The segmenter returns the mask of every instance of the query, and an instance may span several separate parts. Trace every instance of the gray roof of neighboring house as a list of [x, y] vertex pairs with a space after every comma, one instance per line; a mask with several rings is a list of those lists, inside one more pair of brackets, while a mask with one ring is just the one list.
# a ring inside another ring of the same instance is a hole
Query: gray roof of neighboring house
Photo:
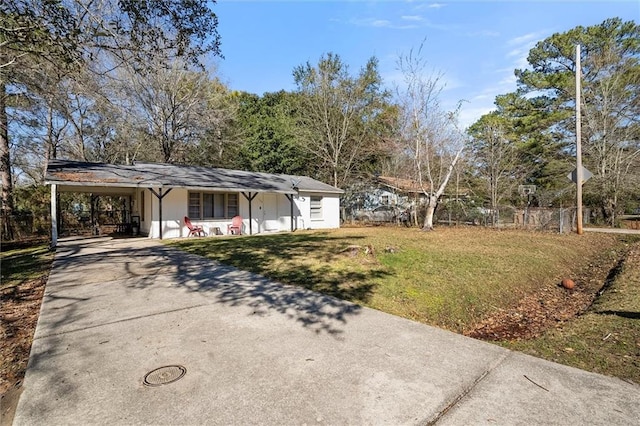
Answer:
[[136, 163], [132, 165], [120, 165], [59, 160], [51, 160], [48, 165], [45, 180], [47, 184], [55, 184], [67, 186], [100, 187], [182, 188], [202, 190], [225, 191], [271, 192], [289, 194], [294, 194], [299, 191], [323, 193], [343, 194], [342, 190], [309, 177], [250, 172], [236, 170], [155, 163]]

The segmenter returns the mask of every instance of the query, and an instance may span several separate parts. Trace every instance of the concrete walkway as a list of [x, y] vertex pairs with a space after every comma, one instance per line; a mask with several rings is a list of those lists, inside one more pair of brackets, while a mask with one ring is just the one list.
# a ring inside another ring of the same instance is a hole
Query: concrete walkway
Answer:
[[[47, 287], [22, 393], [13, 425], [248, 424], [296, 425], [327, 424], [421, 424], [457, 425], [478, 424], [576, 424], [637, 425], [640, 418], [640, 386], [542, 360], [431, 327], [300, 289], [283, 286], [196, 256], [186, 254], [146, 239], [95, 239], [60, 242]], [[186, 375], [173, 383], [152, 387], [143, 384], [146, 373], [166, 365], [184, 366]]]

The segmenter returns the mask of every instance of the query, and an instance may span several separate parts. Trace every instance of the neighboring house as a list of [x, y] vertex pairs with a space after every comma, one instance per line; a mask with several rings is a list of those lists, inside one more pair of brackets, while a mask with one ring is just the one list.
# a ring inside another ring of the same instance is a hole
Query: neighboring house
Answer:
[[189, 231], [184, 222], [184, 216], [189, 217], [194, 225], [202, 226], [208, 234], [214, 234], [217, 229], [224, 234], [233, 217], [238, 215], [243, 218], [243, 233], [250, 234], [301, 229], [316, 229], [339, 228], [340, 197], [342, 190], [308, 177], [259, 173], [225, 169], [153, 163], [136, 163], [132, 165], [118, 165], [57, 160], [52, 160], [48, 165], [45, 182], [51, 186], [52, 236], [52, 246], [57, 244], [56, 196], [58, 192], [90, 193], [95, 196], [103, 195], [129, 197], [130, 213], [126, 216], [138, 226], [141, 233], [153, 238], [169, 238], [186, 237]]
[[370, 210], [380, 206], [392, 206], [405, 209], [417, 204], [426, 197], [417, 182], [411, 180], [392, 177], [380, 176], [371, 183], [351, 189], [352, 194], [349, 199], [350, 203], [347, 207], [354, 211]]
[[377, 180], [379, 187], [382, 192], [380, 204], [390, 204], [405, 208], [418, 204], [424, 199], [426, 199], [424, 192], [417, 181], [413, 180], [394, 177], [380, 176]]
[[[421, 204], [427, 200], [427, 195], [425, 195], [425, 190], [429, 190], [429, 184], [425, 183], [424, 189], [420, 186], [419, 182], [411, 179], [406, 179], [393, 177], [381, 176], [376, 180], [382, 193], [380, 204], [394, 204], [404, 208]], [[459, 200], [468, 198], [468, 190], [463, 188], [457, 189], [457, 195], [453, 185], [451, 182], [443, 196], [443, 200]]]

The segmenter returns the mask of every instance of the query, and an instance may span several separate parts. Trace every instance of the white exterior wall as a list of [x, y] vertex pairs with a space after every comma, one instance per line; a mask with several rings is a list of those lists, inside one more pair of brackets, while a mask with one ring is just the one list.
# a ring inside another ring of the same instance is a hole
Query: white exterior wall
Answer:
[[[133, 215], [140, 215], [140, 233], [144, 235], [149, 234], [151, 229], [151, 215], [152, 197], [154, 198], [151, 193], [148, 189], [141, 189], [136, 191], [137, 202], [136, 203], [136, 209], [139, 211]], [[157, 222], [156, 225], [157, 228]]]
[[[168, 193], [163, 189], [162, 210], [162, 218], [163, 238], [175, 238], [188, 235], [181, 232], [184, 226], [183, 219], [187, 212], [187, 190], [174, 188]], [[160, 238], [159, 223], [159, 200], [155, 195], [151, 194], [152, 202], [151, 215], [152, 213], [151, 228], [148, 234], [150, 238]], [[157, 189], [154, 190], [158, 193]]]
[[[324, 194], [302, 193], [298, 196], [294, 196], [294, 224], [297, 229], [328, 229], [340, 227], [340, 213], [339, 196], [335, 194]], [[291, 231], [291, 207], [290, 202], [284, 194], [266, 193], [258, 193], [252, 202], [252, 221], [251, 226], [253, 234], [287, 231]], [[188, 190], [175, 188], [163, 197], [163, 238], [172, 238], [187, 237], [189, 232], [184, 223], [184, 216], [188, 216]], [[159, 207], [158, 198], [146, 188], [143, 192], [145, 198], [144, 215], [144, 221], [141, 217], [141, 232], [148, 234], [149, 238], [159, 238]], [[202, 226], [208, 235], [214, 235], [215, 227], [219, 228], [223, 235], [227, 235], [227, 225], [231, 224], [231, 219], [212, 219], [202, 220], [191, 218], [192, 224]], [[243, 195], [239, 193], [239, 213], [243, 220], [243, 234], [249, 234], [249, 202]], [[322, 218], [311, 220], [310, 215], [310, 195], [322, 196]]]
[[[297, 218], [297, 229], [334, 229], [340, 227], [340, 208], [339, 195], [333, 194], [305, 193], [301, 192], [295, 199], [296, 204], [301, 214]], [[311, 196], [318, 196], [322, 197], [322, 219], [311, 219], [311, 211], [310, 200]]]

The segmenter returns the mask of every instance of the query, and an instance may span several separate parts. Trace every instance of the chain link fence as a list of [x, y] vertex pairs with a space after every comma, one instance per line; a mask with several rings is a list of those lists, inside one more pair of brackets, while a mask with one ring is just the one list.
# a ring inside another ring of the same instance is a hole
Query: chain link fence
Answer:
[[[541, 208], [537, 207], [521, 208], [510, 206], [502, 206], [496, 210], [481, 207], [445, 206], [436, 211], [435, 222], [439, 224], [452, 226], [461, 225], [471, 225], [510, 229], [523, 229], [568, 233], [576, 229], [576, 208]], [[583, 210], [583, 224], [588, 226], [590, 215], [589, 208]]]

